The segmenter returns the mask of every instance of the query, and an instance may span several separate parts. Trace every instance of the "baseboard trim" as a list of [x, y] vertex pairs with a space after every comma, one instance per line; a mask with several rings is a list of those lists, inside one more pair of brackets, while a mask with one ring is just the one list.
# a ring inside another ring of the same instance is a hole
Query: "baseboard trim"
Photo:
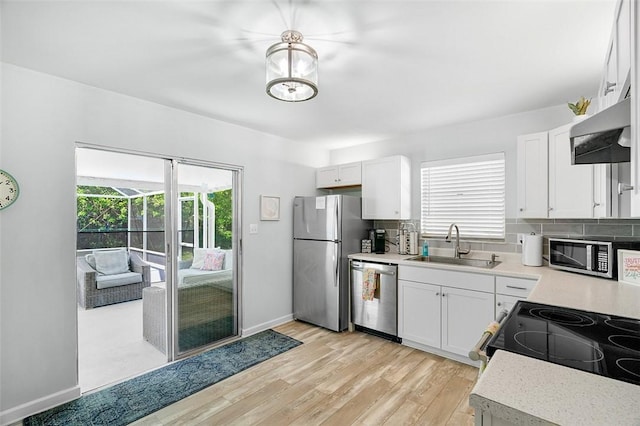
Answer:
[[260, 332], [283, 324], [289, 322], [293, 320], [293, 314], [289, 314], [279, 318], [251, 327], [244, 329], [242, 329], [242, 337], [246, 337]]
[[402, 339], [402, 344], [409, 347], [434, 354], [466, 364], [474, 367], [479, 368], [482, 362], [478, 361], [472, 361], [470, 358], [439, 349], [406, 339]]
[[64, 390], [10, 409], [0, 412], [0, 425], [5, 426], [20, 421], [29, 416], [52, 408], [78, 398], [81, 396], [81, 391], [79, 386], [75, 386], [75, 387]]

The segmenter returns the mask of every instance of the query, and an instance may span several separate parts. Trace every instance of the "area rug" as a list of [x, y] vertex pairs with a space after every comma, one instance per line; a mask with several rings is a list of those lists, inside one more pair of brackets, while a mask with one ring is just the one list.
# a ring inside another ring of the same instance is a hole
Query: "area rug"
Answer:
[[85, 395], [78, 399], [25, 419], [24, 424], [28, 426], [33, 425], [126, 425], [250, 367], [302, 344], [301, 342], [272, 330], [267, 330], [257, 334], [205, 352], [187, 359], [182, 360], [129, 380], [90, 394]]
[[225, 316], [225, 317], [182, 329], [178, 332], [179, 338], [179, 350], [183, 352], [217, 341], [230, 337], [234, 335], [234, 325], [233, 316]]

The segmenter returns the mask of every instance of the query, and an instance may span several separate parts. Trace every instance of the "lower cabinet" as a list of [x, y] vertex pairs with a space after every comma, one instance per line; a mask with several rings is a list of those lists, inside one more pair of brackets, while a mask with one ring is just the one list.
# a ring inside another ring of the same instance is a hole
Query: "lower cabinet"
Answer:
[[455, 288], [442, 287], [442, 341], [441, 348], [446, 351], [462, 355], [466, 357], [482, 335], [487, 326], [494, 319], [494, 294]]
[[533, 279], [498, 276], [496, 278], [496, 305], [495, 314], [497, 318], [502, 310], [510, 311], [518, 300], [522, 300], [526, 299], [538, 280]]
[[[483, 291], [436, 284], [423, 281], [413, 281], [402, 279], [402, 273], [398, 285], [398, 327], [399, 335], [402, 339], [458, 355], [466, 358], [486, 327], [494, 319], [494, 299], [493, 276], [479, 275], [479, 286]], [[451, 272], [451, 277], [441, 270], [432, 278], [436, 282], [460, 279], [459, 272]], [[461, 286], [468, 287], [473, 285], [474, 274], [463, 274], [469, 276]], [[428, 275], [429, 269], [424, 268], [422, 272]]]

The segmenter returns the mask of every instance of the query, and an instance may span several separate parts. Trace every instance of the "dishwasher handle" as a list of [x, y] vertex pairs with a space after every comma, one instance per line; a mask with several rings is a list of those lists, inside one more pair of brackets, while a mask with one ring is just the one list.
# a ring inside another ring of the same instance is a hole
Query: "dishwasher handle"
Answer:
[[382, 275], [387, 275], [392, 276], [396, 275], [396, 267], [379, 268], [379, 265], [374, 265], [370, 266], [366, 264], [353, 264], [352, 262], [352, 267], [351, 265], [352, 270], [361, 271], [363, 271], [369, 267], [371, 267], [371, 269], [375, 269], [376, 273]]

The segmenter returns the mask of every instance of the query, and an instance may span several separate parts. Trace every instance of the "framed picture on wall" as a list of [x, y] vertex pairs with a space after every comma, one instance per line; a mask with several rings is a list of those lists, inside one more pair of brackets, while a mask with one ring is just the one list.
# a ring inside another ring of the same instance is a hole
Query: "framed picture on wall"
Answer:
[[269, 221], [273, 220], [276, 221], [280, 219], [280, 197], [274, 196], [267, 196], [261, 195], [260, 200], [260, 219], [264, 221]]
[[640, 285], [640, 251], [620, 249], [618, 251], [618, 281], [624, 283], [629, 284]]

